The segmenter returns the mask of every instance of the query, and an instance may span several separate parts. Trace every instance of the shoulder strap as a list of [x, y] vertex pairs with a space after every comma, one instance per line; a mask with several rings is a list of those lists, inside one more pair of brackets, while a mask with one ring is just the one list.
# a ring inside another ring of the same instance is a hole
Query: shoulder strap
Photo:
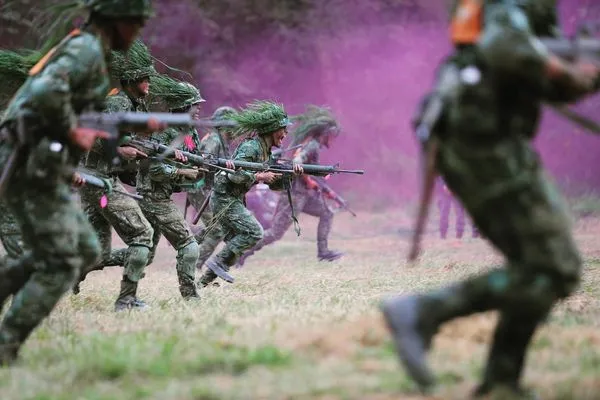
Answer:
[[31, 68], [29, 72], [29, 76], [34, 76], [42, 72], [45, 67], [48, 63], [53, 57], [56, 53], [58, 49], [65, 45], [69, 40], [81, 34], [81, 32], [78, 28], [69, 33], [66, 37], [62, 39], [60, 43], [51, 49]]

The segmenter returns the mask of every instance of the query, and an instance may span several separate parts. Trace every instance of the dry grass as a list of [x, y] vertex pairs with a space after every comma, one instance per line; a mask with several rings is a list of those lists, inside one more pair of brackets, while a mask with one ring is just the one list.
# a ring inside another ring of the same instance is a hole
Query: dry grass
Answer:
[[[178, 298], [174, 251], [163, 242], [157, 258], [142, 284], [141, 295], [153, 308], [146, 312], [114, 314], [112, 308], [121, 272], [118, 268], [92, 274], [83, 285], [81, 295], [65, 297], [51, 317], [34, 333], [23, 350], [21, 362], [13, 368], [0, 370], [0, 399], [294, 399], [467, 399], [481, 372], [496, 315], [484, 314], [446, 324], [435, 340], [431, 361], [441, 382], [432, 397], [421, 397], [400, 369], [376, 305], [387, 294], [422, 290], [452, 281], [499, 264], [502, 260], [482, 241], [469, 239], [441, 241], [432, 230], [426, 239], [426, 252], [420, 264], [409, 268], [404, 261], [410, 238], [406, 233], [411, 224], [404, 214], [381, 213], [353, 218], [340, 213], [334, 227], [332, 247], [349, 252], [342, 260], [329, 264], [316, 262], [315, 219], [302, 218], [303, 236], [297, 239], [291, 229], [283, 241], [250, 258], [245, 269], [235, 270], [236, 284], [204, 289], [201, 302], [185, 303]], [[549, 323], [537, 334], [524, 380], [547, 399], [595, 399], [600, 397], [600, 249], [595, 247], [600, 233], [600, 220], [588, 218], [577, 223], [577, 238], [585, 257], [585, 281], [578, 293], [557, 307]]]

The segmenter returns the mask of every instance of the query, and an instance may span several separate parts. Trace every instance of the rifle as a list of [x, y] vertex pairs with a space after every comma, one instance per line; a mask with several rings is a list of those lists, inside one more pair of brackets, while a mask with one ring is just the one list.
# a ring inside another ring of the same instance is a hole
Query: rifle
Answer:
[[137, 194], [130, 193], [126, 191], [116, 190], [112, 188], [112, 185], [108, 179], [103, 179], [93, 175], [87, 173], [77, 169], [77, 174], [79, 174], [84, 180], [86, 184], [103, 189], [107, 193], [113, 192], [130, 197], [136, 200], [142, 200], [144, 197]]
[[226, 120], [215, 121], [206, 119], [194, 120], [190, 114], [186, 113], [151, 113], [129, 112], [103, 113], [99, 112], [84, 112], [79, 117], [79, 126], [108, 132], [110, 136], [105, 147], [106, 155], [111, 161], [113, 165], [120, 165], [120, 159], [117, 154], [117, 149], [125, 132], [132, 131], [143, 131], [147, 129], [150, 122], [171, 127], [211, 127], [234, 126], [236, 125], [234, 121]]
[[350, 209], [345, 200], [334, 191], [320, 178], [313, 179], [317, 185], [319, 190], [323, 192], [325, 195], [333, 200], [342, 208], [350, 213], [353, 217], [357, 217], [357, 215], [354, 211]]
[[424, 231], [434, 190], [435, 180], [437, 176], [436, 163], [437, 154], [439, 149], [439, 139], [433, 135], [443, 117], [445, 107], [447, 103], [453, 96], [460, 83], [459, 70], [454, 64], [448, 64], [441, 71], [436, 90], [428, 100], [415, 127], [416, 136], [421, 146], [422, 152], [421, 159], [422, 181], [418, 214], [415, 224], [408, 261], [413, 262], [419, 257], [422, 235]]
[[[234, 162], [236, 168], [240, 168], [244, 170], [256, 172], [264, 172], [268, 171], [285, 174], [293, 174], [293, 164], [289, 163], [261, 163], [231, 160], [223, 158], [219, 158], [208, 154], [203, 156], [183, 151], [180, 152], [188, 159], [188, 163], [196, 166], [207, 167], [211, 167], [231, 173], [236, 172], [226, 167], [228, 162]], [[304, 169], [304, 173], [308, 175], [321, 176], [326, 176], [330, 174], [339, 173], [357, 174], [361, 175], [364, 174], [364, 170], [351, 170], [339, 169], [337, 165], [299, 164]], [[140, 146], [146, 149], [149, 149], [157, 153], [163, 154], [170, 153], [173, 149], [170, 147], [156, 142], [144, 141], [137, 139], [129, 139], [127, 143], [134, 146]]]
[[541, 43], [552, 53], [557, 56], [568, 61], [573, 61], [581, 59], [600, 65], [600, 39], [593, 36], [600, 31], [600, 22], [584, 22], [577, 27], [576, 34], [572, 37], [551, 38], [543, 37], [540, 38]]

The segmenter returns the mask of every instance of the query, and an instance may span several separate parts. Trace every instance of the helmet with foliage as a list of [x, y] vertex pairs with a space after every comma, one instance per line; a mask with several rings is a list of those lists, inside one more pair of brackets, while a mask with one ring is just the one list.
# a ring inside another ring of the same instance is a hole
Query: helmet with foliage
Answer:
[[233, 133], [236, 138], [245, 134], [256, 133], [261, 136], [265, 136], [282, 128], [285, 128], [291, 125], [287, 114], [284, 110], [283, 106], [269, 101], [262, 101], [256, 100], [246, 105], [248, 106], [239, 112], [231, 115], [230, 119], [237, 123]]
[[190, 106], [201, 103], [206, 101], [202, 97], [198, 89], [193, 85], [187, 82], [179, 81], [161, 73], [154, 78], [151, 87], [151, 94], [163, 100], [169, 110], [173, 110], [184, 109]]
[[112, 51], [111, 56], [110, 71], [113, 79], [123, 82], [134, 82], [156, 75], [156, 71], [154, 67], [154, 61], [146, 45], [140, 40], [135, 40], [130, 48], [126, 53], [117, 51]]
[[293, 134], [294, 138], [293, 140], [294, 144], [298, 144], [304, 142], [308, 137], [312, 137], [316, 138], [325, 135], [338, 135], [340, 132], [340, 128], [338, 123], [329, 109], [313, 105], [307, 105], [305, 113], [292, 117], [293, 121], [296, 126]]
[[228, 119], [237, 112], [233, 107], [227, 106], [224, 106], [217, 108], [212, 115], [211, 118], [214, 121], [219, 121]]
[[109, 18], [133, 18], [138, 17], [147, 19], [153, 15], [151, 0], [85, 0], [85, 7], [87, 8], [93, 13]]

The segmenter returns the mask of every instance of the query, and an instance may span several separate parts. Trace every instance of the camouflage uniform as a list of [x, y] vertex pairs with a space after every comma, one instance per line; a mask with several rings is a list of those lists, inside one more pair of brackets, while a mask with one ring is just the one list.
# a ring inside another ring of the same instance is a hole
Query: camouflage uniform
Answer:
[[[464, 232], [465, 222], [465, 213], [464, 209], [458, 200], [452, 193], [442, 179], [439, 179], [437, 184], [438, 188], [437, 192], [438, 194], [438, 206], [440, 215], [439, 224], [440, 238], [446, 239], [449, 225], [449, 215], [452, 208], [455, 210], [456, 226], [456, 238], [462, 238]], [[477, 228], [474, 224], [471, 224], [472, 233], [472, 237], [477, 238], [479, 235]]]
[[521, 391], [519, 383], [528, 346], [537, 328], [546, 318], [557, 301], [566, 297], [577, 287], [580, 277], [581, 260], [570, 230], [570, 221], [560, 195], [544, 173], [539, 157], [530, 143], [535, 134], [542, 101], [572, 102], [584, 93], [574, 87], [571, 78], [558, 72], [553, 79], [548, 72], [549, 57], [534, 35], [553, 36], [556, 31], [556, 11], [554, 6], [530, 3], [526, 11], [508, 2], [485, 3], [483, 14], [485, 23], [476, 44], [460, 46], [442, 66], [438, 78], [440, 82], [451, 74], [460, 84], [447, 104], [444, 117], [435, 133], [440, 143], [437, 161], [438, 169], [448, 186], [463, 204], [483, 234], [507, 259], [505, 268], [493, 270], [440, 290], [424, 294], [399, 297], [384, 302], [383, 310], [402, 360], [411, 376], [424, 388], [433, 384], [434, 378], [425, 363], [425, 353], [440, 325], [452, 319], [490, 310], [498, 310], [500, 314], [482, 383], [475, 394], [486, 394], [498, 387], [506, 387], [517, 394]]
[[[263, 238], [263, 230], [260, 224], [244, 204], [244, 196], [256, 182], [255, 173], [241, 170], [234, 173], [219, 172], [215, 175], [213, 191], [210, 199], [210, 203], [214, 220], [220, 224], [226, 245], [220, 252], [206, 261], [207, 270], [200, 280], [201, 285], [206, 286], [218, 276], [232, 283], [233, 279], [227, 272], [243, 253], [257, 244]], [[265, 137], [289, 125], [287, 116], [280, 107], [267, 102], [259, 102], [252, 105], [246, 110], [231, 117], [235, 121], [242, 126], [240, 130], [256, 131], [259, 136], [243, 141], [237, 148], [233, 156], [234, 161], [242, 161], [262, 163], [271, 161], [271, 148], [267, 144]], [[279, 178], [269, 185], [272, 190], [281, 190], [283, 186], [283, 179]], [[245, 125], [246, 116], [252, 116], [257, 120]]]
[[[201, 220], [204, 226], [195, 236], [199, 246], [199, 255], [196, 267], [200, 270], [204, 264], [213, 253], [224, 237], [224, 233], [218, 221], [213, 220], [213, 214], [210, 209], [210, 207], [206, 207], [201, 216]], [[216, 157], [223, 158], [229, 158], [229, 142], [227, 138], [227, 134], [222, 128], [218, 128], [205, 136], [195, 147], [192, 151], [198, 154], [210, 154]], [[207, 198], [209, 198], [214, 184], [214, 172], [205, 174], [203, 185], [200, 189], [193, 191], [188, 191], [188, 199], [190, 203], [196, 210], [200, 210]], [[214, 112], [212, 119], [215, 121], [226, 118], [226, 116], [235, 112], [235, 110], [228, 107], [221, 107]], [[199, 284], [205, 285], [204, 281], [200, 280]]]
[[[317, 256], [319, 260], [333, 261], [341, 257], [343, 253], [330, 250], [328, 246], [328, 238], [332, 227], [334, 214], [326, 202], [324, 194], [317, 190], [317, 184], [312, 177], [305, 175], [300, 179], [295, 179], [291, 191], [292, 205], [290, 205], [288, 196], [280, 196], [270, 226], [264, 233], [264, 238], [252, 249], [244, 254], [240, 261], [242, 265], [246, 258], [264, 247], [282, 238], [285, 233], [293, 223], [292, 210], [297, 213], [302, 212], [319, 218], [317, 233]], [[319, 164], [319, 153], [322, 146], [318, 139], [322, 136], [339, 134], [339, 128], [335, 120], [328, 110], [314, 106], [309, 106], [307, 112], [299, 118], [299, 125], [294, 133], [295, 137], [293, 145], [302, 143], [302, 147], [297, 150], [294, 156], [294, 162], [300, 164]]]
[[[70, 179], [64, 169], [75, 165], [80, 153], [67, 139], [67, 134], [76, 124], [75, 116], [85, 108], [100, 107], [109, 87], [105, 58], [105, 45], [97, 35], [82, 31], [64, 40], [46, 64], [32, 71], [32, 75], [15, 95], [1, 124], [7, 135], [15, 137], [17, 119], [26, 116], [28, 125], [27, 132], [31, 143], [27, 148], [27, 153], [18, 165], [5, 195], [6, 202], [12, 209], [23, 234], [25, 245], [32, 249], [13, 264], [3, 265], [0, 269], [0, 305], [13, 293], [17, 293], [0, 327], [0, 364], [14, 360], [21, 345], [33, 330], [52, 310], [62, 295], [69, 289], [80, 270], [96, 261], [100, 252], [100, 246], [90, 224], [71, 196]], [[2, 168], [14, 145], [5, 136], [0, 147]]]
[[11, 210], [5, 203], [0, 201], [0, 239], [8, 257], [15, 259], [23, 255], [24, 250], [23, 245], [23, 238], [17, 220]]
[[[198, 256], [198, 245], [181, 211], [171, 198], [173, 192], [180, 191], [179, 185], [184, 183], [183, 177], [177, 174], [178, 168], [168, 163], [154, 160], [139, 169], [136, 186], [138, 193], [145, 197], [140, 202], [140, 206], [144, 214], [155, 229], [161, 232], [177, 252], [177, 262], [176, 266], [179, 283], [180, 293], [185, 298], [198, 297], [195, 285], [195, 268]], [[182, 135], [177, 129], [168, 129], [162, 133], [153, 135], [152, 139], [166, 145], [170, 144], [174, 138]]]

